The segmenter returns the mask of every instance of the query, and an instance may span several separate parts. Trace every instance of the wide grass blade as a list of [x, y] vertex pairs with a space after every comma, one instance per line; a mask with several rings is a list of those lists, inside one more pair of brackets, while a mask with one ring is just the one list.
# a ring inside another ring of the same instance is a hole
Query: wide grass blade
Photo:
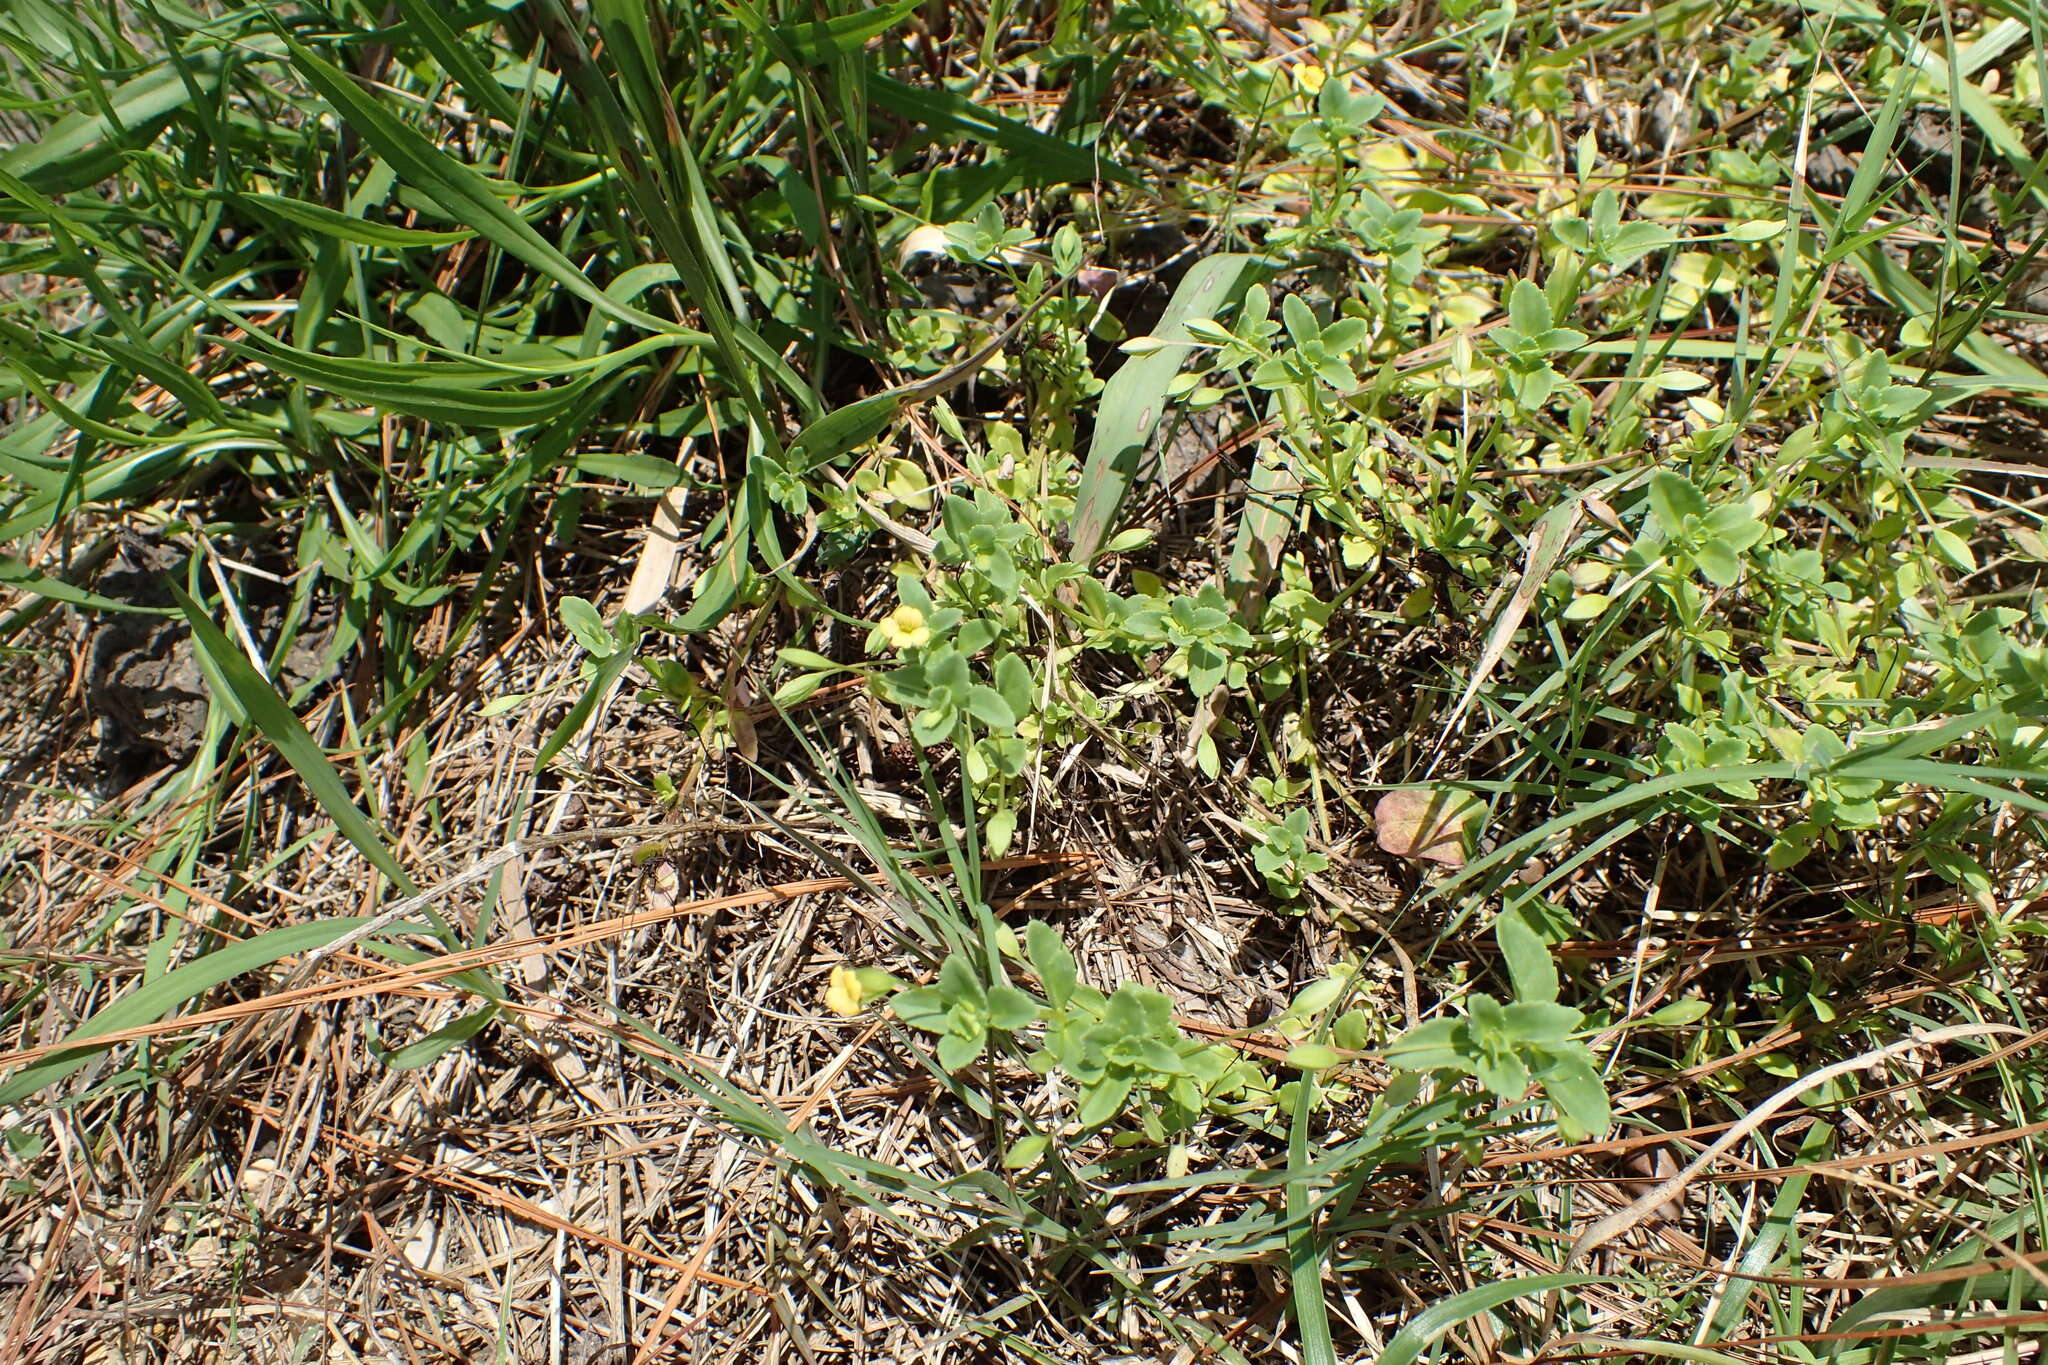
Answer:
[[1072, 559], [1080, 564], [1091, 560], [1104, 542], [1135, 480], [1146, 445], [1170, 402], [1166, 389], [1183, 364], [1187, 321], [1212, 317], [1236, 303], [1267, 268], [1260, 258], [1240, 253], [1218, 253], [1196, 263], [1182, 279], [1153, 334], [1162, 346], [1126, 361], [1104, 388], [1089, 452], [1077, 494], [1072, 533]]
[[1470, 1318], [1519, 1299], [1595, 1283], [1611, 1281], [1612, 1277], [1581, 1274], [1546, 1274], [1483, 1285], [1439, 1301], [1409, 1320], [1374, 1361], [1374, 1365], [1411, 1365], [1440, 1335]]
[[[95, 1037], [151, 1024], [208, 990], [291, 956], [315, 951], [374, 921], [367, 916], [323, 920], [271, 930], [223, 946], [151, 980], [91, 1016], [66, 1035], [59, 1050], [29, 1064], [0, 1085], [0, 1109], [17, 1105], [83, 1066], [111, 1044], [91, 1042]], [[392, 925], [392, 933], [425, 932], [422, 926]]]
[[1336, 1365], [1337, 1359], [1331, 1334], [1323, 1280], [1325, 1247], [1319, 1235], [1312, 1205], [1312, 1189], [1307, 1170], [1312, 1164], [1311, 1127], [1316, 1108], [1317, 1084], [1312, 1074], [1304, 1072], [1297, 1080], [1289, 1130], [1289, 1177], [1285, 1184], [1290, 1295], [1288, 1304], [1299, 1334], [1300, 1357], [1306, 1365]]
[[1004, 169], [1026, 183], [1090, 182], [1100, 178], [1136, 185], [1142, 183], [1132, 171], [1090, 147], [1079, 146], [982, 108], [967, 97], [947, 90], [914, 87], [874, 72], [868, 82], [869, 93], [877, 105], [913, 123], [999, 148], [1012, 154]]
[[180, 63], [159, 63], [110, 92], [101, 108], [68, 116], [36, 139], [0, 154], [0, 168], [56, 193], [98, 180], [111, 169], [108, 155], [122, 145], [134, 145], [147, 138], [161, 120], [191, 100], [195, 93], [210, 93], [220, 74], [222, 59], [219, 53], [201, 51], [184, 53]]

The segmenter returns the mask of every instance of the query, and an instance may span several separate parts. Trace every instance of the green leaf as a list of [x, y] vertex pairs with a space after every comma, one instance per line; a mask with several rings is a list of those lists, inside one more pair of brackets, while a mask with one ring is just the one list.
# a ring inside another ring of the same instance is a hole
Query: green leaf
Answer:
[[1317, 341], [1319, 328], [1313, 313], [1297, 294], [1289, 293], [1283, 297], [1281, 310], [1283, 323], [1290, 338], [1298, 347]]
[[1815, 773], [1824, 773], [1847, 757], [1850, 751], [1847, 745], [1835, 732], [1823, 725], [1811, 725], [1801, 732], [1801, 755], [1804, 762]]
[[913, 738], [922, 745], [932, 746], [943, 742], [950, 738], [958, 723], [958, 713], [951, 704], [930, 706], [918, 712], [912, 719]]
[[[1173, 344], [1125, 363], [1105, 385], [1077, 495], [1072, 530], [1071, 560], [1088, 564], [1106, 539], [1136, 477], [1150, 438], [1168, 405], [1167, 387], [1184, 363], [1185, 350]], [[1196, 263], [1182, 279], [1153, 334], [1168, 342], [1186, 342], [1188, 321], [1210, 318], [1237, 299], [1267, 268], [1259, 258], [1239, 253], [1217, 253]]]
[[[94, 1037], [149, 1025], [214, 987], [292, 956], [319, 950], [371, 922], [367, 916], [321, 920], [267, 931], [225, 945], [150, 980], [95, 1013], [67, 1034], [58, 1050], [26, 1065], [0, 1087], [0, 1109], [15, 1106], [81, 1067], [111, 1044], [91, 1042]], [[389, 927], [392, 936], [426, 932], [424, 925], [401, 923]]]
[[1076, 1121], [1084, 1128], [1091, 1128], [1106, 1123], [1120, 1114], [1134, 1084], [1133, 1078], [1127, 1073], [1112, 1071], [1087, 1088], [1083, 1101], [1076, 1115]]
[[1065, 1006], [1072, 997], [1079, 981], [1076, 961], [1057, 933], [1043, 921], [1033, 920], [1026, 925], [1025, 940], [1028, 956], [1042, 983], [1052, 1004], [1057, 1008]]
[[1727, 234], [1730, 239], [1738, 242], [1753, 243], [1771, 240], [1780, 236], [1787, 230], [1787, 222], [1783, 219], [1755, 219], [1735, 222], [1728, 227]]
[[1547, 1274], [1492, 1283], [1442, 1299], [1408, 1321], [1375, 1360], [1373, 1365], [1412, 1365], [1422, 1352], [1453, 1326], [1515, 1300], [1593, 1283], [1609, 1282], [1615, 1277], [1580, 1274]]
[[[1501, 1007], [1500, 1024], [1516, 1043], [1562, 1044], [1571, 1032], [1582, 1025], [1584, 1017], [1581, 1011], [1562, 1004], [1546, 1002], [1518, 1002]], [[1475, 1002], [1486, 999], [1482, 996], [1474, 996]]]
[[1526, 1092], [1530, 1078], [1528, 1067], [1519, 1054], [1509, 1050], [1487, 1049], [1470, 1058], [1472, 1073], [1482, 1086], [1500, 1099], [1511, 1103], [1520, 1099]]
[[984, 1008], [987, 1002], [986, 989], [971, 963], [961, 954], [950, 955], [942, 966], [939, 978], [939, 987], [950, 1007], [965, 1003]]
[[1018, 812], [1013, 805], [1005, 805], [991, 813], [984, 825], [984, 839], [989, 857], [1000, 857], [1007, 853], [1014, 838]]
[[932, 986], [914, 988], [899, 992], [890, 999], [889, 1008], [903, 1023], [931, 1032], [939, 1032], [944, 1028], [947, 1011], [947, 1005], [941, 990]]
[[1334, 972], [1302, 988], [1290, 1002], [1285, 1012], [1289, 1016], [1306, 1019], [1320, 1014], [1346, 995], [1353, 988], [1353, 974], [1349, 972]]
[[575, 456], [573, 466], [581, 472], [645, 488], [666, 489], [678, 486], [685, 481], [685, 474], [672, 462], [654, 457], [628, 454], [593, 453]]
[[1698, 523], [1706, 538], [1721, 542], [1735, 553], [1746, 551], [1760, 541], [1766, 533], [1766, 529], [1745, 504], [1735, 503], [1714, 508]]
[[1510, 294], [1509, 305], [1509, 325], [1523, 337], [1533, 340], [1551, 328], [1553, 320], [1550, 302], [1543, 289], [1529, 279], [1517, 280]]
[[1936, 554], [1953, 569], [1966, 574], [1974, 573], [1977, 568], [1976, 559], [1967, 541], [1950, 529], [1942, 527], [1934, 530], [1930, 537], [1930, 543]]
[[1382, 1054], [1390, 1065], [1413, 1071], [1429, 1071], [1445, 1069], [1467, 1070], [1466, 1051], [1459, 1045], [1462, 1020], [1446, 1017], [1424, 1022], [1404, 1032], [1386, 1046]]
[[1699, 489], [1683, 476], [1668, 470], [1660, 470], [1652, 474], [1649, 484], [1649, 498], [1653, 515], [1668, 537], [1678, 539], [1684, 532], [1688, 519], [1698, 519], [1706, 514], [1707, 504]]
[[847, 670], [849, 665], [810, 650], [792, 646], [781, 649], [778, 653], [779, 660], [789, 666], [823, 672], [834, 672]]
[[1024, 1170], [1036, 1165], [1050, 1145], [1051, 1139], [1049, 1134], [1038, 1133], [1028, 1135], [1011, 1144], [1004, 1154], [1003, 1165], [1009, 1170]]
[[[173, 582], [168, 587], [192, 628], [195, 653], [212, 677], [218, 679], [242, 711], [300, 777], [315, 800], [365, 857], [407, 895], [417, 893], [418, 887], [382, 840], [375, 827], [349, 796], [337, 770], [272, 685], [212, 621], [200, 605]], [[443, 935], [448, 927], [429, 911]]]
[[859, 449], [883, 432], [918, 390], [916, 385], [904, 385], [846, 404], [814, 420], [800, 431], [789, 447], [784, 467], [799, 476]]
[[1495, 926], [1495, 932], [1518, 1002], [1549, 1002], [1556, 1000], [1559, 984], [1555, 965], [1546, 941], [1534, 928], [1520, 909], [1508, 909], [1500, 915]]
[[399, 1071], [415, 1069], [431, 1064], [453, 1049], [467, 1042], [497, 1017], [501, 1007], [497, 1002], [492, 1002], [462, 1016], [408, 1045], [381, 1053], [383, 1062], [390, 1070]]
[[1723, 540], [1706, 540], [1693, 548], [1693, 560], [1702, 575], [1717, 587], [1726, 588], [1732, 587], [1740, 580], [1742, 572], [1741, 560]]
[[988, 992], [989, 1020], [992, 1026], [1008, 1030], [1024, 1029], [1038, 1019], [1041, 1005], [1026, 992], [1005, 983], [989, 988]]
[[997, 689], [1018, 719], [1033, 714], [1033, 680], [1030, 668], [1021, 655], [1012, 653], [1004, 655], [997, 663], [994, 672]]
[[941, 1036], [937, 1048], [937, 1057], [942, 1067], [950, 1073], [957, 1073], [975, 1062], [984, 1052], [987, 1040], [984, 1032], [968, 1036], [950, 1032]]
[[616, 653], [617, 644], [596, 608], [586, 599], [574, 595], [562, 597], [558, 604], [558, 611], [565, 626], [589, 654], [601, 659]]
[[1711, 1012], [1712, 1004], [1702, 999], [1686, 999], [1672, 1002], [1661, 1007], [1644, 1018], [1642, 1024], [1651, 1027], [1677, 1027], [1696, 1022]]
[[986, 685], [977, 684], [968, 689], [964, 707], [968, 713], [995, 731], [1014, 733], [1019, 718], [1001, 693]]

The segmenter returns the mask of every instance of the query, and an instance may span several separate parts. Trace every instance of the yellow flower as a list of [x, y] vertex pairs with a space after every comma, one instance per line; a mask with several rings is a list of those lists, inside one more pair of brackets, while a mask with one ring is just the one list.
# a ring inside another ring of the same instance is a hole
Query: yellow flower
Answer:
[[1304, 64], [1294, 70], [1293, 75], [1296, 82], [1305, 92], [1312, 96], [1316, 95], [1326, 82], [1327, 74], [1320, 65]]
[[890, 647], [899, 651], [928, 644], [932, 637], [932, 632], [926, 624], [924, 615], [917, 607], [900, 605], [880, 622], [879, 630]]
[[857, 970], [842, 964], [833, 968], [823, 999], [825, 1007], [833, 1013], [845, 1017], [858, 1016], [865, 1004]]
[[856, 967], [843, 963], [832, 968], [823, 997], [824, 1006], [833, 1013], [842, 1017], [853, 1017], [861, 1013], [871, 1000], [889, 994], [904, 984], [891, 974], [874, 967]]

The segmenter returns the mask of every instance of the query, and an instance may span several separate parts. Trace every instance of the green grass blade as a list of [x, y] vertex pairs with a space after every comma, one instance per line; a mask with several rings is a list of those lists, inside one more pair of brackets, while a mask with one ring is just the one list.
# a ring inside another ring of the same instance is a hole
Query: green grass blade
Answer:
[[[61, 1050], [34, 1061], [0, 1085], [0, 1108], [16, 1105], [83, 1066], [110, 1044], [91, 1042], [97, 1036], [148, 1025], [217, 986], [291, 956], [315, 951], [372, 921], [365, 916], [323, 920], [271, 930], [223, 946], [151, 980], [91, 1016], [65, 1037]], [[392, 925], [392, 933], [425, 932], [421, 926]]]
[[[222, 686], [243, 715], [271, 742], [344, 835], [405, 894], [417, 894], [418, 888], [383, 840], [373, 824], [350, 797], [338, 771], [271, 684], [213, 622], [199, 603], [172, 582], [169, 588], [192, 628], [195, 654], [212, 679]], [[445, 936], [448, 926], [437, 922], [437, 930]]]
[[1319, 1235], [1312, 1205], [1311, 1178], [1304, 1172], [1311, 1166], [1310, 1133], [1318, 1087], [1312, 1073], [1304, 1072], [1297, 1079], [1289, 1127], [1289, 1175], [1284, 1188], [1286, 1213], [1291, 1312], [1299, 1334], [1298, 1343], [1304, 1365], [1338, 1365], [1331, 1334], [1323, 1278], [1325, 1248]]
[[0, 582], [47, 599], [94, 610], [150, 615], [176, 615], [177, 608], [145, 606], [106, 597], [44, 574], [16, 559], [0, 556]]
[[1218, 253], [1195, 264], [1182, 279], [1153, 334], [1168, 345], [1128, 360], [1105, 385], [1088, 456], [1079, 486], [1073, 523], [1073, 561], [1086, 563], [1104, 543], [1136, 477], [1144, 449], [1170, 401], [1165, 390], [1182, 365], [1187, 321], [1211, 317], [1235, 303], [1266, 268], [1259, 258], [1242, 253]]
[[575, 406], [588, 380], [526, 390], [507, 390], [491, 387], [517, 378], [502, 371], [455, 363], [417, 362], [410, 364], [317, 356], [268, 338], [262, 346], [233, 341], [222, 341], [223, 347], [289, 377], [311, 384], [325, 391], [372, 406], [382, 412], [401, 413], [451, 425], [506, 429], [540, 425]]
[[260, 215], [336, 240], [367, 247], [397, 249], [453, 245], [476, 237], [476, 232], [469, 229], [439, 230], [412, 229], [370, 220], [322, 205], [281, 195], [262, 193], [233, 194], [230, 201]]
[[429, 0], [395, 0], [398, 11], [417, 34], [421, 43], [458, 83], [466, 96], [498, 120], [511, 127], [517, 127], [521, 121], [520, 110], [506, 89], [456, 31], [444, 23], [442, 7]]
[[384, 1066], [393, 1071], [414, 1070], [431, 1064], [452, 1050], [468, 1042], [498, 1017], [502, 1009], [498, 1003], [492, 1002], [465, 1014], [409, 1044], [391, 1050], [383, 1055]]
[[996, 147], [1013, 155], [1007, 169], [1028, 183], [1089, 182], [1102, 178], [1137, 186], [1142, 182], [1127, 168], [1090, 147], [1076, 145], [980, 107], [965, 96], [948, 90], [913, 87], [875, 71], [868, 77], [868, 89], [874, 102], [892, 113], [935, 130]]
[[[1746, 1277], [1767, 1274], [1793, 1228], [1812, 1177], [1809, 1171], [1801, 1171], [1786, 1178], [1775, 1195], [1760, 1230], [1745, 1249], [1736, 1269]], [[1706, 1333], [1708, 1340], [1717, 1340], [1735, 1332], [1758, 1285], [1752, 1280], [1732, 1280]], [[1794, 1163], [1802, 1166], [1827, 1159], [1834, 1151], [1834, 1128], [1821, 1122], [1804, 1134]]]
[[496, 246], [562, 286], [579, 299], [619, 322], [658, 332], [674, 331], [674, 324], [613, 301], [528, 222], [512, 210], [480, 173], [454, 160], [367, 95], [354, 80], [288, 36], [285, 40], [294, 64], [339, 116], [405, 180], [458, 222], [472, 226]]
[[1589, 1348], [1599, 1348], [1616, 1352], [1625, 1359], [1637, 1356], [1652, 1358], [1660, 1357], [1704, 1365], [1750, 1365], [1745, 1358], [1698, 1346], [1642, 1339], [1616, 1338], [1590, 1335], [1576, 1338], [1576, 1343]]
[[[101, 111], [69, 115], [38, 138], [0, 155], [0, 168], [49, 189], [81, 172], [90, 180], [98, 180], [103, 172], [95, 157], [104, 150], [133, 144], [141, 133], [189, 101], [193, 91], [172, 63], [158, 65], [115, 88]], [[221, 63], [217, 53], [186, 54], [187, 68], [209, 83], [217, 80]]]
[[1528, 1277], [1480, 1286], [1435, 1303], [1408, 1321], [1379, 1355], [1373, 1365], [1411, 1365], [1442, 1333], [1474, 1316], [1522, 1298], [1613, 1279], [1608, 1276], [1562, 1273]]
[[868, 41], [889, 30], [918, 9], [923, 0], [894, 0], [894, 3], [838, 15], [823, 20], [771, 25], [754, 6], [742, 3], [732, 5], [733, 12], [746, 27], [765, 40], [774, 37], [794, 58], [817, 65], [833, 57], [858, 53]]
[[534, 761], [534, 770], [539, 771], [579, 733], [588, 722], [596, 707], [634, 659], [631, 650], [622, 649], [600, 660], [582, 694], [543, 744]]

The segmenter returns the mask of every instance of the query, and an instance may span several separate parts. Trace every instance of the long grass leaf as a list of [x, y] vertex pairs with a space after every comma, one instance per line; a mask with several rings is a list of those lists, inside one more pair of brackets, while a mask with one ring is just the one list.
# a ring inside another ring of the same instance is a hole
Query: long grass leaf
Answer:
[[1409, 1365], [1443, 1333], [1474, 1316], [1522, 1298], [1613, 1279], [1607, 1276], [1559, 1273], [1527, 1277], [1479, 1286], [1439, 1301], [1408, 1321], [1375, 1360], [1374, 1365]]
[[1126, 362], [1106, 384], [1078, 491], [1073, 526], [1072, 559], [1085, 564], [1100, 549], [1136, 477], [1143, 452], [1169, 401], [1166, 388], [1182, 366], [1187, 321], [1211, 317], [1236, 302], [1266, 268], [1260, 258], [1240, 253], [1218, 253], [1196, 263], [1182, 279], [1153, 334], [1164, 346]]
[[1279, 568], [1280, 555], [1293, 528], [1302, 490], [1300, 480], [1293, 474], [1285, 443], [1269, 439], [1261, 441], [1248, 484], [1245, 504], [1239, 518], [1234, 544], [1225, 571], [1226, 593], [1242, 619], [1253, 621], [1257, 604]]
[[[18, 1104], [86, 1064], [111, 1044], [91, 1042], [95, 1037], [151, 1024], [207, 991], [243, 975], [266, 967], [288, 957], [314, 951], [373, 921], [365, 916], [322, 920], [270, 930], [225, 945], [148, 981], [89, 1017], [66, 1036], [59, 1050], [30, 1063], [0, 1086], [0, 1109]], [[425, 932], [420, 926], [393, 925], [392, 933]]]
[[[106, 144], [129, 141], [190, 100], [193, 91], [172, 63], [159, 64], [117, 87], [99, 112], [74, 114], [58, 122], [38, 138], [0, 154], [0, 169], [41, 184], [63, 176], [74, 164]], [[221, 59], [217, 53], [186, 53], [187, 69], [206, 83], [205, 90], [217, 79]]]
[[212, 621], [202, 606], [175, 583], [167, 586], [192, 628], [195, 653], [209, 674], [224, 686], [239, 709], [297, 773], [320, 806], [365, 857], [407, 895], [417, 894], [418, 888], [368, 818], [355, 804], [335, 767], [270, 683]]
[[1013, 155], [1009, 171], [1030, 183], [1085, 182], [1101, 178], [1136, 186], [1142, 182], [1129, 169], [1091, 148], [1067, 142], [985, 109], [963, 95], [948, 90], [912, 87], [876, 71], [869, 74], [868, 88], [873, 101], [890, 112], [933, 129], [997, 147]]
[[1336, 1365], [1323, 1280], [1325, 1249], [1311, 1205], [1311, 1179], [1303, 1171], [1311, 1164], [1310, 1135], [1318, 1087], [1312, 1074], [1305, 1073], [1296, 1080], [1289, 1126], [1289, 1178], [1284, 1185], [1290, 1290], [1289, 1306], [1298, 1332], [1301, 1358], [1306, 1365]]
[[473, 239], [478, 234], [472, 229], [436, 230], [405, 228], [386, 223], [376, 222], [314, 203], [277, 194], [245, 193], [231, 195], [231, 201], [261, 216], [336, 240], [369, 247], [397, 249], [446, 246]]
[[417, 365], [409, 376], [379, 362], [356, 362], [320, 357], [274, 341], [262, 346], [226, 340], [220, 344], [275, 371], [386, 412], [406, 414], [448, 424], [502, 429], [532, 426], [545, 422], [575, 405], [587, 380], [527, 390], [504, 390], [493, 386], [519, 378], [504, 372], [451, 364], [424, 371]]
[[516, 127], [521, 121], [520, 111], [509, 93], [496, 79], [489, 68], [444, 20], [442, 7], [431, 0], [395, 0], [398, 11], [417, 34], [421, 43], [456, 81], [469, 99], [506, 125]]
[[[1812, 1177], [1810, 1170], [1801, 1169], [1787, 1177], [1777, 1190], [1761, 1227], [1745, 1249], [1735, 1270], [1745, 1278], [1768, 1273], [1787, 1237], [1791, 1234]], [[1753, 1278], [1732, 1279], [1706, 1333], [1714, 1341], [1735, 1331], [1757, 1286]], [[1803, 1168], [1827, 1158], [1834, 1150], [1834, 1127], [1819, 1122], [1802, 1137], [1795, 1163]]]
[[674, 330], [671, 323], [615, 302], [505, 202], [481, 174], [447, 155], [365, 93], [354, 80], [287, 35], [285, 40], [295, 66], [352, 130], [383, 157], [401, 177], [458, 222], [471, 226], [502, 250], [525, 263], [614, 320], [658, 332]]

